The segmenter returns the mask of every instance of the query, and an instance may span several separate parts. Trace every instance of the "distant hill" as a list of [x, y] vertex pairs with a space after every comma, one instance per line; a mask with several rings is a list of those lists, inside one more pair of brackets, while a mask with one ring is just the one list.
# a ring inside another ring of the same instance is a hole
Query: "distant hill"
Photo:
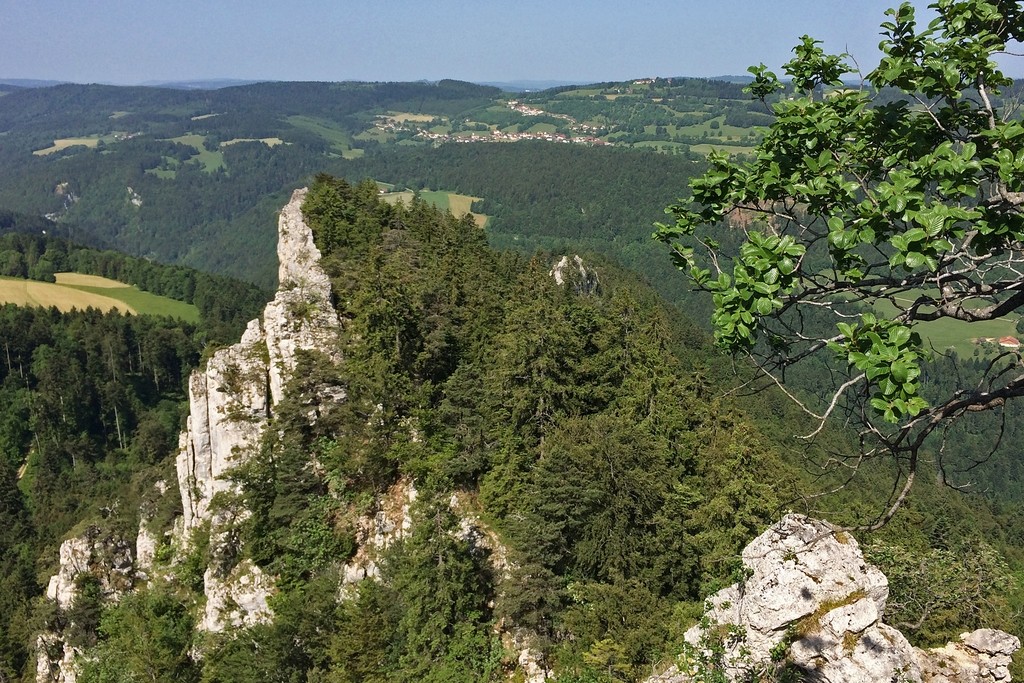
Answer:
[[7, 86], [13, 86], [19, 88], [35, 88], [48, 87], [67, 83], [67, 81], [46, 80], [38, 79], [6, 79], [0, 78], [0, 85]]
[[557, 87], [587, 85], [589, 81], [553, 80], [514, 80], [508, 81], [478, 82], [481, 85], [497, 87], [507, 92], [539, 91]]
[[265, 79], [226, 79], [207, 79], [172, 81], [148, 81], [138, 84], [147, 87], [153, 87], [190, 90], [214, 90], [229, 87], [249, 85], [262, 82], [269, 82]]

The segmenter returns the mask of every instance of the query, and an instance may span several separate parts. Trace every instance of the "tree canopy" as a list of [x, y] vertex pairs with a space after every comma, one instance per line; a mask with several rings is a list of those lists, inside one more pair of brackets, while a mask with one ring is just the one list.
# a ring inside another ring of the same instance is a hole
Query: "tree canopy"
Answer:
[[[887, 520], [904, 499], [921, 467], [927, 439], [967, 414], [1001, 407], [1007, 399], [1024, 394], [1024, 377], [1016, 351], [990, 356], [978, 380], [933, 397], [923, 375], [924, 363], [945, 350], [928, 348], [918, 323], [947, 320], [975, 323], [1009, 317], [1024, 303], [1024, 128], [1009, 92], [1013, 84], [994, 60], [1024, 36], [1024, 9], [1018, 1], [939, 0], [930, 6], [938, 16], [926, 26], [919, 25], [909, 2], [887, 12], [880, 65], [852, 88], [841, 78], [852, 71], [849, 55], [827, 55], [816, 40], [804, 35], [784, 69], [793, 93], [768, 108], [775, 116], [753, 158], [737, 164], [724, 155], [711, 155], [709, 171], [689, 184], [693, 196], [668, 208], [675, 224], [659, 225], [655, 236], [671, 246], [673, 258], [697, 287], [713, 294], [715, 339], [723, 349], [753, 357], [765, 380], [784, 386], [787, 371], [799, 364], [823, 364], [827, 387], [816, 392], [788, 391], [821, 424], [835, 416], [860, 425], [861, 452], [832, 461], [854, 467], [875, 456], [895, 461], [898, 483], [876, 524]], [[763, 65], [749, 69], [755, 78], [748, 91], [763, 101], [788, 87]], [[942, 480], [956, 484], [940, 441], [935, 440], [936, 467]], [[739, 251], [729, 254], [720, 244], [741, 232]]]

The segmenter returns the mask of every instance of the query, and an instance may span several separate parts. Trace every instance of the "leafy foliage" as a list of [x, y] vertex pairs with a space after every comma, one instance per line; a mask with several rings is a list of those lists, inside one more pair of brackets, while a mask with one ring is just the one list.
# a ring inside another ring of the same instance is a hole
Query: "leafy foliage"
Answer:
[[[881, 65], [866, 77], [877, 88], [899, 89], [902, 97], [873, 100], [871, 90], [845, 87], [840, 78], [850, 68], [840, 56], [826, 54], [806, 35], [783, 70], [792, 80], [793, 96], [773, 104], [775, 119], [752, 160], [740, 164], [712, 154], [708, 172], [691, 182], [692, 199], [669, 207], [676, 223], [658, 226], [657, 238], [672, 245], [673, 258], [697, 286], [714, 294], [716, 340], [723, 349], [752, 355], [767, 377], [781, 383], [788, 368], [831, 352], [836, 357], [826, 363], [834, 379], [821, 406], [810, 404], [806, 411], [822, 422], [837, 412], [862, 425], [860, 457], [894, 456], [904, 480], [879, 519], [888, 519], [911, 488], [925, 439], [938, 426], [1024, 393], [1024, 377], [997, 360], [976, 387], [959, 389], [929, 405], [921, 390], [922, 363], [930, 356], [913, 324], [947, 318], [968, 322], [998, 319], [1024, 303], [1019, 267], [1023, 234], [1021, 126], [1008, 102], [1003, 110], [994, 95], [1011, 83], [992, 59], [1024, 35], [1024, 16], [1018, 3], [940, 0], [933, 5], [939, 18], [919, 29], [910, 3], [888, 12]], [[721, 255], [718, 242], [698, 229], [729, 219], [743, 227], [746, 239], [734, 260]], [[752, 68], [751, 93], [763, 99], [785, 88], [777, 76], [762, 66]], [[897, 312], [883, 321], [863, 308], [887, 301]]]

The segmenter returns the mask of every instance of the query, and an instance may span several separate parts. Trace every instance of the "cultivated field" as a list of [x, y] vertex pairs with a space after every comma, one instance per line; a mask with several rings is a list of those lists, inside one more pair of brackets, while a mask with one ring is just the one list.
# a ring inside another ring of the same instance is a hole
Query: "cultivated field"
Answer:
[[146, 292], [120, 282], [96, 276], [73, 273], [60, 273], [56, 275], [57, 283], [49, 283], [13, 278], [0, 278], [0, 304], [7, 303], [24, 306], [55, 307], [62, 311], [83, 310], [91, 307], [103, 311], [117, 309], [125, 313], [169, 316], [198, 323], [199, 315], [195, 306]]
[[49, 155], [67, 148], [75, 146], [84, 146], [94, 148], [99, 144], [100, 137], [83, 137], [81, 138], [72, 138], [56, 139], [51, 147], [33, 151], [33, 155], [40, 156]]
[[91, 308], [107, 311], [116, 308], [128, 313], [138, 313], [125, 303], [114, 298], [57, 284], [2, 277], [0, 281], [0, 303], [9, 303], [21, 306], [56, 307], [62, 311]]

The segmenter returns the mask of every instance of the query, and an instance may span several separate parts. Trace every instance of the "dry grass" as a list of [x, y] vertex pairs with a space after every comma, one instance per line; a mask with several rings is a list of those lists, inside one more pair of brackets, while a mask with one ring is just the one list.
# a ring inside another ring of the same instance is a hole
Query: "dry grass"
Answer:
[[75, 309], [84, 310], [90, 307], [104, 311], [108, 311], [115, 308], [130, 313], [136, 312], [131, 306], [110, 297], [83, 291], [59, 284], [9, 278], [0, 278], [0, 303], [9, 303], [22, 306], [55, 307], [62, 311], [69, 311]]
[[126, 288], [125, 284], [121, 282], [99, 276], [70, 272], [56, 274], [56, 280], [58, 285], [79, 286], [84, 286], [98, 288]]
[[69, 147], [78, 146], [84, 146], [94, 148], [98, 145], [99, 139], [98, 137], [95, 138], [67, 138], [54, 140], [54, 144], [49, 148], [33, 151], [33, 155], [40, 156], [48, 155], [60, 151]]
[[414, 122], [429, 122], [436, 118], [441, 118], [433, 115], [418, 114], [403, 112], [389, 112], [388, 117], [400, 123], [411, 121]]
[[271, 148], [277, 145], [283, 144], [283, 139], [276, 137], [271, 137], [267, 138], [258, 139], [254, 138], [237, 138], [222, 142], [220, 145], [222, 147], [227, 146], [241, 142], [261, 142]]

